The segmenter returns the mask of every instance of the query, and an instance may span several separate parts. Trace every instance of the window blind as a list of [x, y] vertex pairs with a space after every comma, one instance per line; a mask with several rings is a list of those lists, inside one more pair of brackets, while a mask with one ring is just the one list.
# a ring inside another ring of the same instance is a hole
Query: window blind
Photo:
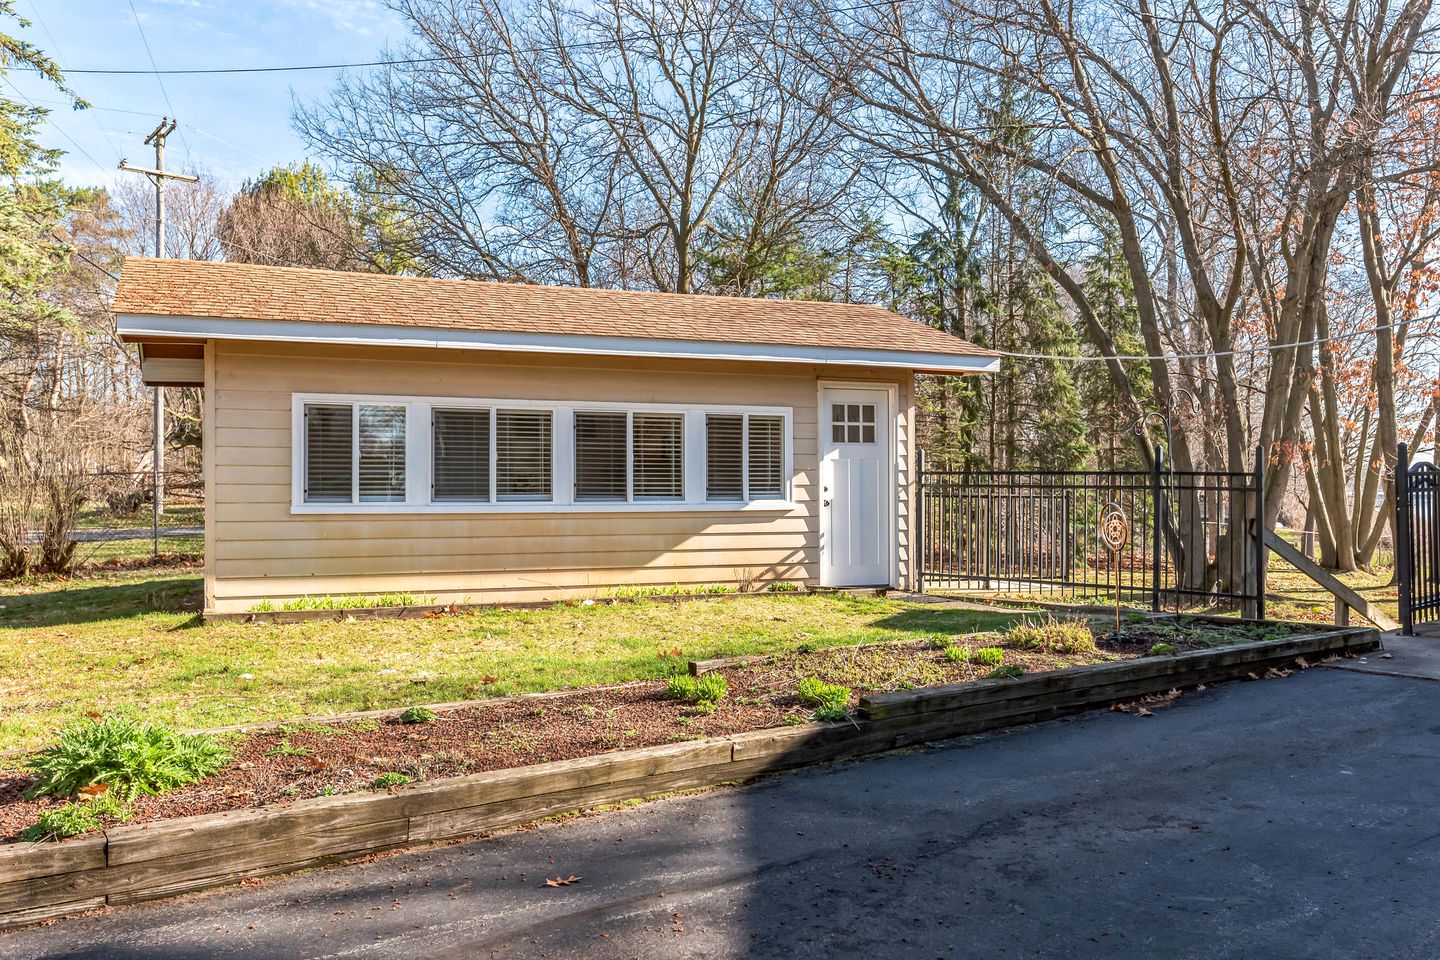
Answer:
[[750, 416], [748, 431], [748, 463], [749, 495], [751, 499], [781, 499], [784, 494], [783, 459], [783, 436], [784, 418], [771, 416]]
[[433, 483], [432, 500], [448, 502], [486, 502], [490, 500], [490, 464], [491, 410], [483, 409], [436, 409], [432, 410]]
[[389, 406], [359, 405], [359, 420], [358, 492], [360, 502], [404, 502], [406, 498], [406, 411], [404, 407]]
[[684, 451], [683, 447], [684, 419], [681, 414], [649, 414], [635, 413], [633, 417], [633, 492], [635, 500], [682, 500], [684, 496]]
[[495, 415], [496, 453], [496, 499], [503, 501], [549, 501], [552, 496], [552, 413], [548, 411], [518, 410], [498, 410]]
[[743, 437], [744, 415], [712, 414], [706, 416], [706, 437], [707, 447], [706, 458], [707, 500], [730, 501], [744, 499]]
[[350, 503], [353, 496], [353, 408], [349, 405], [307, 404], [304, 411], [306, 464], [304, 501], [314, 503]]
[[575, 500], [580, 501], [624, 501], [628, 500], [627, 465], [627, 414], [620, 412], [587, 412], [577, 411], [574, 416], [575, 476]]

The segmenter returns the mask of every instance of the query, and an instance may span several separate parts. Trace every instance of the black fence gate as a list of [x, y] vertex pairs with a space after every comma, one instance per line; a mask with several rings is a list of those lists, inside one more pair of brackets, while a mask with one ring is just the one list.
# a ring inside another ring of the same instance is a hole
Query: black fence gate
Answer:
[[[1155, 610], [1238, 608], [1247, 616], [1264, 618], [1265, 567], [1268, 561], [1260, 520], [1264, 494], [1261, 456], [1251, 472], [1170, 471], [1157, 447], [1153, 471], [977, 471], [934, 469], [920, 462], [918, 579], [921, 590], [1026, 594], [1060, 594], [1076, 599], [1112, 600], [1118, 590], [1123, 601]], [[1108, 515], [1123, 513], [1130, 531], [1117, 553], [1110, 550], [1102, 536]]]
[[1426, 462], [1410, 464], [1407, 446], [1402, 443], [1399, 447], [1396, 474], [1396, 572], [1398, 581], [1400, 618], [1403, 633], [1413, 636], [1416, 624], [1440, 620], [1440, 491], [1440, 473], [1434, 464]]

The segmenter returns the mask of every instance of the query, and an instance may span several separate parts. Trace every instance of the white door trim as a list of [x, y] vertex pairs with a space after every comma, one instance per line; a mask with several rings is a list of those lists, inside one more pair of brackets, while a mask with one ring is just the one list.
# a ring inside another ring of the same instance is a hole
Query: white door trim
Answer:
[[[816, 499], [817, 524], [823, 532], [823, 490], [822, 479], [826, 440], [825, 429], [829, 422], [825, 416], [824, 394], [826, 389], [853, 389], [872, 390], [885, 393], [888, 411], [888, 454], [890, 465], [887, 475], [889, 488], [887, 497], [888, 511], [890, 587], [899, 587], [899, 543], [898, 532], [899, 462], [899, 433], [900, 429], [899, 384], [885, 381], [817, 379], [816, 433], [817, 447], [817, 464], [816, 487], [819, 494]], [[819, 557], [820, 582], [822, 586], [833, 586], [826, 583], [825, 544], [822, 536]]]

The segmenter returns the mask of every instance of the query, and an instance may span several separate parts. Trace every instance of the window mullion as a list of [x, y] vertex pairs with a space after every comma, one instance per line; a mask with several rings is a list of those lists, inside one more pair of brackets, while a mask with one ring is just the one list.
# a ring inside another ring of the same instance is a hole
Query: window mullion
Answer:
[[626, 410], [627, 421], [625, 434], [626, 452], [625, 456], [626, 468], [626, 501], [634, 503], [634, 410]]
[[351, 489], [352, 498], [351, 503], [355, 504], [359, 502], [359, 470], [360, 448], [360, 404], [351, 404], [352, 414]]
[[750, 482], [750, 464], [749, 433], [750, 415], [745, 413], [742, 417], [741, 446], [741, 470], [742, 502], [749, 502], [750, 498], [749, 490]]
[[497, 410], [492, 406], [488, 412], [488, 417], [490, 422], [489, 435], [489, 449], [488, 454], [490, 463], [489, 478], [488, 503], [496, 503], [496, 488], [498, 469], [497, 442]]

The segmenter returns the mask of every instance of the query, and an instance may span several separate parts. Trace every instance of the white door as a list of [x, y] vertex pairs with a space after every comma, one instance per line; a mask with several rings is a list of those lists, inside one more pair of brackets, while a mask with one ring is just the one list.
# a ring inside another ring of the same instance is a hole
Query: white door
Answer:
[[887, 390], [824, 387], [822, 391], [819, 424], [821, 444], [821, 584], [827, 586], [883, 586], [891, 584], [892, 516], [893, 512], [890, 416]]

